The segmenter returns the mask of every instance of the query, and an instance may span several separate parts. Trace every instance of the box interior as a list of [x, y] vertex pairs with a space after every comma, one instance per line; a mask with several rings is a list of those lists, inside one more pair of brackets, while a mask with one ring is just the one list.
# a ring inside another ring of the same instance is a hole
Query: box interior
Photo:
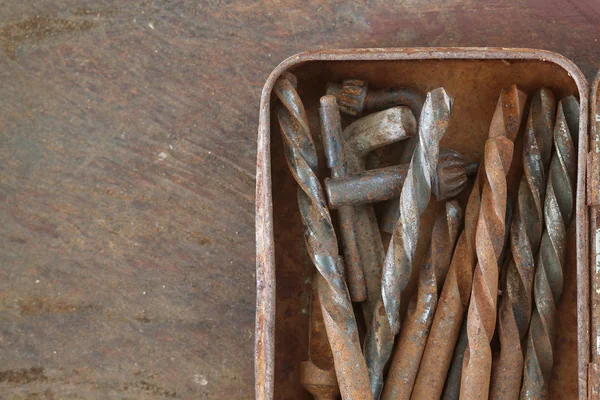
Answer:
[[[526, 111], [536, 88], [551, 87], [557, 101], [571, 94], [579, 97], [575, 82], [563, 68], [553, 63], [537, 60], [398, 60], [393, 61], [314, 61], [295, 66], [290, 71], [298, 77], [298, 90], [308, 114], [311, 131], [319, 155], [320, 179], [329, 176], [323, 155], [318, 112], [319, 98], [325, 93], [326, 82], [354, 78], [367, 80], [372, 90], [394, 87], [405, 87], [424, 92], [442, 86], [454, 100], [450, 125], [440, 145], [461, 152], [469, 162], [481, 160], [489, 126], [501, 88], [516, 83], [528, 96]], [[316, 271], [309, 258], [303, 238], [303, 230], [297, 204], [297, 186], [286, 164], [280, 130], [275, 113], [271, 113], [272, 190], [276, 277], [275, 371], [274, 399], [311, 399], [300, 383], [300, 362], [307, 360], [308, 333], [310, 314], [311, 281]], [[554, 367], [550, 390], [552, 399], [571, 399], [577, 397], [577, 336], [575, 212], [568, 229], [569, 238], [563, 295], [558, 310]], [[517, 139], [511, 170], [508, 176], [509, 197], [511, 202], [516, 201], [518, 184], [522, 174], [522, 133], [527, 114], [524, 114], [522, 128]], [[432, 202], [422, 222], [420, 243], [426, 243], [431, 230], [433, 216], [442, 203]], [[394, 157], [398, 157], [402, 143], [379, 150], [379, 165], [394, 164]], [[414, 294], [419, 267], [414, 270], [406, 299]], [[470, 186], [458, 197], [464, 210]], [[422, 258], [426, 246], [421, 245], [417, 259]], [[348, 117], [343, 117], [344, 126], [353, 120]], [[375, 209], [381, 214], [382, 203], [378, 203]], [[276, 97], [272, 95], [272, 106], [277, 102]]]

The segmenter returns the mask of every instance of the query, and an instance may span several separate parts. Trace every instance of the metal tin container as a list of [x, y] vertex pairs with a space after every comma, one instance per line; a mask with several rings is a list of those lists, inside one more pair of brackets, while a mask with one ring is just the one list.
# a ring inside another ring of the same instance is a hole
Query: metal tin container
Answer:
[[[400, 49], [361, 49], [322, 51], [298, 54], [282, 62], [269, 76], [262, 92], [258, 136], [256, 207], [257, 295], [255, 341], [255, 390], [257, 399], [310, 399], [300, 382], [300, 363], [307, 358], [311, 284], [314, 270], [305, 247], [302, 226], [296, 200], [296, 185], [286, 166], [279, 127], [271, 111], [275, 100], [271, 90], [276, 80], [285, 70], [294, 73], [298, 79], [298, 91], [304, 102], [315, 143], [321, 144], [318, 113], [319, 98], [325, 91], [327, 82], [355, 78], [367, 80], [370, 88], [407, 87], [424, 92], [442, 85], [455, 101], [450, 125], [441, 145], [464, 153], [470, 161], [479, 161], [483, 155], [483, 146], [499, 92], [505, 86], [516, 84], [530, 96], [540, 87], [551, 87], [557, 100], [572, 94], [580, 100], [580, 123], [575, 217], [569, 226], [564, 292], [557, 312], [556, 353], [550, 392], [551, 398], [600, 398], [600, 308], [600, 188], [600, 149], [599, 78], [594, 81], [591, 100], [592, 110], [589, 115], [590, 89], [584, 76], [575, 64], [558, 54], [540, 50], [493, 48], [404, 48]], [[515, 198], [520, 176], [520, 157], [516, 157], [508, 177], [509, 195]], [[412, 276], [409, 294], [413, 293], [417, 276]], [[522, 138], [518, 138], [515, 151], [521, 152]], [[431, 226], [432, 216], [425, 215], [425, 225]], [[458, 198], [463, 206], [466, 199], [464, 195]], [[588, 136], [589, 116], [593, 122]], [[328, 176], [324, 168], [319, 177]]]

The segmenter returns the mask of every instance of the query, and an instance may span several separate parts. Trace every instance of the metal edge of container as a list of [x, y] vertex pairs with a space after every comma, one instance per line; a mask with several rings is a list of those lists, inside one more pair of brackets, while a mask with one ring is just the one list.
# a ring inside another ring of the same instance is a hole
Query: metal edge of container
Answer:
[[588, 151], [588, 112], [589, 90], [588, 82], [579, 68], [571, 61], [562, 55], [544, 50], [508, 48], [381, 48], [324, 50], [300, 53], [288, 58], [279, 64], [268, 77], [261, 94], [257, 147], [257, 156], [255, 220], [256, 238], [256, 310], [254, 358], [255, 366], [255, 398], [261, 400], [273, 399], [275, 352], [275, 274], [272, 195], [271, 190], [270, 103], [272, 89], [279, 76], [289, 68], [313, 61], [391, 61], [432, 59], [447, 60], [503, 60], [535, 60], [552, 63], [564, 69], [574, 81], [579, 91], [580, 105], [580, 122], [576, 202], [577, 286], [578, 387], [579, 399], [585, 399], [588, 393], [587, 380], [590, 355], [590, 317], [589, 286], [590, 282], [588, 228], [588, 210], [586, 200], [586, 171]]
[[591, 244], [590, 257], [590, 265], [595, 268], [590, 268], [591, 277], [589, 282], [591, 306], [590, 312], [591, 318], [590, 324], [591, 349], [591, 358], [588, 373], [588, 399], [600, 399], [600, 365], [598, 364], [600, 356], [600, 238], [600, 139], [599, 134], [600, 116], [598, 92], [600, 88], [600, 70], [596, 76], [591, 86], [590, 105], [590, 150], [588, 154], [588, 188], [587, 192], [588, 198], [587, 204], [590, 209], [590, 219], [589, 224]]

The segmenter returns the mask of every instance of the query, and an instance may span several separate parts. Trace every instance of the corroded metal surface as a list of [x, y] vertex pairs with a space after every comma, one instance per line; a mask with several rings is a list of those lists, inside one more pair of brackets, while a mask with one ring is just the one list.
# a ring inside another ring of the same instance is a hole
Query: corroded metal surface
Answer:
[[490, 344], [495, 330], [499, 270], [498, 265], [504, 243], [507, 194], [506, 176], [511, 165], [513, 154], [513, 142], [518, 133], [527, 96], [514, 85], [502, 90], [490, 127], [489, 138], [485, 144], [484, 162], [485, 166], [485, 180], [481, 197], [481, 206], [476, 229], [475, 244], [478, 262], [473, 273], [473, 283], [467, 318], [467, 330], [468, 342], [464, 358], [460, 392], [461, 399], [482, 399], [488, 396], [492, 360]]
[[[479, 167], [476, 162], [467, 163], [461, 154], [451, 149], [441, 149], [439, 159], [437, 170], [432, 188], [432, 193], [436, 200], [445, 200], [454, 197], [466, 188], [469, 176], [475, 175]], [[382, 231], [392, 233], [400, 215], [399, 204], [396, 198], [390, 202], [385, 210], [381, 224]], [[409, 157], [406, 153], [412, 148], [411, 142], [414, 142], [414, 138], [410, 138], [406, 143], [401, 159], [406, 159], [411, 160], [412, 152]]]
[[[367, 154], [376, 149], [408, 138], [416, 134], [417, 122], [412, 112], [406, 107], [394, 107], [389, 109], [368, 115], [357, 120], [345, 128], [343, 132], [344, 144], [348, 166], [348, 173], [352, 174], [362, 171], [366, 168], [364, 159]], [[373, 311], [381, 292], [381, 276], [385, 253], [373, 207], [370, 203], [354, 207], [354, 226], [357, 238], [367, 292], [367, 300], [361, 304], [365, 321], [370, 321]]]
[[324, 193], [316, 175], [317, 163], [317, 156], [303, 105], [295, 89], [295, 77], [287, 72], [277, 81], [274, 90], [281, 103], [277, 113], [284, 141], [285, 152], [288, 165], [298, 185], [298, 203], [305, 231], [305, 241], [311, 260], [319, 272], [318, 283], [318, 290], [328, 338], [333, 352], [335, 369], [343, 399], [361, 398], [368, 399], [370, 395], [367, 371], [360, 347], [357, 327], [348, 290], [345, 282], [334, 229], [327, 207]]
[[579, 131], [579, 105], [576, 99], [571, 96], [559, 102], [554, 131], [554, 151], [550, 165], [543, 211], [546, 228], [542, 235], [533, 285], [534, 305], [526, 345], [521, 398], [547, 398], [554, 357], [553, 348], [554, 344], [556, 308], [562, 294], [564, 275], [564, 267], [567, 237], [566, 231], [574, 209], [575, 176], [577, 166], [575, 150]]
[[523, 367], [523, 352], [521, 344], [527, 333], [531, 316], [532, 302], [532, 288], [535, 265], [535, 260], [543, 230], [543, 202], [546, 183], [545, 172], [550, 161], [552, 146], [552, 135], [556, 110], [556, 102], [550, 89], [545, 88], [537, 91], [532, 100], [524, 133], [523, 156], [523, 175], [520, 182], [515, 215], [510, 230], [510, 239], [512, 259], [508, 266], [498, 312], [498, 329], [500, 344], [500, 354], [493, 363], [490, 390], [490, 399], [517, 399], [519, 395]]
[[400, 296], [408, 281], [417, 244], [420, 217], [429, 202], [432, 182], [436, 169], [439, 153], [439, 142], [445, 133], [449, 120], [452, 101], [443, 88], [438, 88], [428, 93], [420, 118], [419, 129], [419, 143], [415, 150], [400, 197], [400, 217], [386, 255], [382, 280], [381, 298], [378, 302], [366, 338], [365, 351], [373, 395], [376, 399], [380, 395], [383, 383], [383, 369], [391, 354], [395, 336], [400, 328]]
[[334, 367], [333, 355], [327, 337], [319, 297], [317, 283], [318, 281], [317, 272], [312, 282], [311, 310], [309, 338], [308, 361], [301, 362], [300, 377], [303, 386], [313, 395], [316, 400], [333, 400], [340, 394]]
[[[357, 205], [382, 201], [398, 197], [401, 191], [409, 164], [400, 164], [366, 171], [343, 178], [331, 178], [325, 180], [325, 187], [330, 207], [336, 209], [345, 205]], [[446, 200], [455, 196], [466, 187], [468, 176], [475, 174], [478, 167], [477, 163], [466, 163], [460, 153], [450, 149], [441, 149], [436, 173], [432, 189], [432, 193], [438, 201]]]
[[329, 83], [327, 86], [327, 94], [335, 95], [340, 104], [340, 109], [344, 112], [350, 115], [357, 116], [363, 113], [363, 111], [376, 111], [400, 105], [404, 105], [409, 107], [416, 117], [419, 117], [423, 101], [423, 97], [420, 93], [407, 89], [396, 89], [392, 88], [377, 91], [369, 90], [367, 86], [367, 82], [359, 79], [348, 79], [341, 84], [335, 83]]
[[402, 326], [398, 339], [398, 343], [391, 360], [390, 368], [387, 374], [382, 395], [382, 400], [401, 399], [410, 399], [411, 393], [436, 307], [439, 293], [446, 275], [455, 245], [462, 226], [462, 211], [456, 200], [445, 203], [444, 211], [440, 212], [434, 223], [429, 251], [425, 260], [421, 267], [417, 294], [414, 306], [409, 312]]
[[[352, 301], [357, 302], [364, 301], [367, 295], [358, 242], [355, 229], [354, 212], [353, 207], [345, 206], [338, 209], [339, 230], [341, 234], [345, 264], [346, 280]], [[342, 138], [341, 120], [339, 110], [334, 96], [322, 96], [321, 105], [319, 109], [322, 135], [327, 163], [334, 178], [341, 178], [348, 175], [348, 171]]]

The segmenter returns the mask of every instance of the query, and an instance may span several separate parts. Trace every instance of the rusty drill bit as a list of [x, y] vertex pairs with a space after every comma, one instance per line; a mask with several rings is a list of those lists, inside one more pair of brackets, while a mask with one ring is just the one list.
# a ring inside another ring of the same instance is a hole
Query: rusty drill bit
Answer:
[[[466, 188], [468, 181], [467, 177], [473, 175], [477, 172], [478, 164], [474, 162], [467, 163], [461, 154], [451, 149], [442, 149], [440, 152], [437, 172], [432, 189], [432, 193], [436, 200], [445, 200], [454, 197]], [[385, 212], [381, 224], [381, 229], [385, 232], [392, 233], [399, 217], [399, 201], [395, 200], [391, 201]], [[410, 138], [406, 143], [412, 142], [414, 138]], [[402, 158], [405, 158], [403, 154]]]
[[464, 228], [458, 240], [439, 300], [420, 365], [411, 398], [419, 400], [424, 399], [436, 400], [440, 398], [457, 339], [465, 311], [469, 301], [471, 290], [472, 274], [476, 263], [475, 242], [476, 226], [481, 204], [481, 192], [485, 176], [484, 166], [480, 165], [465, 211]]
[[552, 136], [556, 107], [555, 100], [551, 90], [544, 87], [536, 93], [532, 100], [524, 133], [523, 160], [524, 173], [520, 181], [515, 216], [511, 226], [510, 238], [512, 259], [506, 272], [505, 284], [498, 311], [498, 328], [500, 344], [500, 353], [492, 367], [490, 399], [517, 399], [519, 395], [523, 366], [523, 353], [521, 345], [528, 331], [532, 305], [532, 288], [535, 265], [534, 257], [537, 253], [543, 229], [543, 203], [545, 187], [545, 172], [550, 160], [552, 148]]
[[334, 368], [333, 355], [327, 339], [318, 292], [317, 277], [315, 276], [312, 283], [311, 310], [309, 340], [309, 360], [301, 363], [300, 378], [302, 384], [308, 392], [310, 392], [316, 400], [335, 400], [340, 394]]
[[455, 347], [450, 365], [442, 394], [440, 399], [445, 400], [458, 400], [460, 393], [460, 386], [464, 356], [467, 344], [467, 320], [465, 317], [463, 321], [458, 339]]
[[404, 105], [409, 107], [416, 117], [419, 117], [423, 103], [423, 97], [420, 93], [407, 89], [388, 89], [377, 91], [368, 90], [368, 86], [367, 82], [359, 79], [350, 79], [342, 82], [342, 84], [336, 83], [328, 83], [327, 88], [327, 94], [336, 96], [341, 110], [345, 113], [354, 116], [359, 116], [364, 110], [371, 111], [376, 111], [400, 105]]
[[[342, 240], [347, 282], [352, 301], [357, 302], [365, 301], [367, 295], [364, 277], [354, 223], [354, 210], [351, 206], [338, 208], [339, 226]], [[334, 96], [322, 96], [320, 111], [322, 136], [328, 166], [334, 178], [339, 178], [347, 176], [347, 166], [345, 154], [343, 148], [341, 122], [339, 110]]]
[[438, 300], [438, 294], [446, 275], [462, 222], [462, 211], [456, 200], [445, 203], [445, 212], [441, 212], [434, 223], [429, 250], [426, 258], [421, 267], [417, 294], [415, 304], [402, 327], [390, 366], [381, 398], [385, 400], [398, 399], [409, 399], [418, 370], [422, 354]]
[[306, 114], [302, 103], [295, 89], [295, 77], [287, 72], [276, 82], [274, 90], [281, 103], [278, 108], [278, 118], [284, 142], [285, 155], [290, 170], [299, 186], [298, 195], [299, 208], [304, 226], [306, 246], [312, 261], [319, 273], [318, 286], [321, 307], [328, 337], [334, 357], [334, 364], [343, 399], [371, 398], [368, 374], [361, 350], [356, 322], [348, 290], [345, 282], [334, 229], [327, 207], [325, 195], [316, 174], [317, 166], [317, 155], [310, 132]]
[[[357, 120], [345, 128], [342, 133], [349, 174], [353, 174], [362, 171], [366, 168], [364, 159], [367, 154], [377, 148], [406, 139], [416, 134], [417, 124], [415, 117], [407, 107], [394, 107], [389, 109], [365, 116]], [[372, 313], [381, 294], [381, 276], [385, 253], [375, 213], [372, 204], [365, 204], [354, 207], [354, 224], [363, 270], [367, 292], [367, 300], [361, 304], [365, 321], [371, 321]]]
[[554, 324], [556, 308], [562, 294], [565, 253], [567, 238], [567, 226], [573, 213], [574, 203], [575, 178], [577, 162], [576, 147], [579, 128], [579, 104], [572, 95], [559, 102], [554, 131], [554, 151], [550, 165], [544, 205], [544, 217], [546, 227], [542, 235], [535, 272], [533, 288], [534, 305], [526, 346], [521, 397], [525, 399], [539, 399], [548, 397], [548, 387], [553, 364]]
[[420, 218], [430, 199], [433, 178], [437, 166], [439, 151], [439, 142], [445, 133], [448, 126], [452, 101], [443, 88], [438, 88], [428, 93], [420, 119], [419, 130], [419, 143], [416, 148], [400, 196], [401, 214], [386, 255], [381, 284], [381, 297], [378, 301], [367, 334], [365, 346], [365, 354], [371, 380], [371, 386], [374, 398], [379, 398], [383, 383], [383, 370], [391, 354], [395, 337], [400, 327], [400, 297], [407, 284], [411, 274], [411, 266], [416, 250]]
[[[335, 209], [345, 206], [372, 203], [397, 198], [400, 194], [409, 165], [404, 164], [365, 171], [342, 178], [326, 178], [325, 183], [325, 189], [329, 202], [330, 208]], [[475, 174], [478, 167], [477, 163], [467, 163], [461, 154], [451, 149], [441, 149], [436, 173], [432, 190], [432, 194], [436, 200], [441, 201], [454, 197], [466, 187], [468, 177]]]
[[466, 400], [488, 398], [492, 362], [490, 345], [495, 329], [499, 271], [498, 264], [503, 248], [505, 233], [505, 218], [507, 198], [507, 186], [506, 177], [512, 161], [514, 141], [520, 126], [526, 95], [514, 86], [502, 91], [490, 128], [490, 133], [485, 145], [484, 160], [486, 175], [481, 197], [481, 206], [476, 229], [475, 245], [478, 262], [473, 273], [472, 293], [467, 316], [467, 330], [468, 342], [464, 357], [460, 394], [460, 398]]

